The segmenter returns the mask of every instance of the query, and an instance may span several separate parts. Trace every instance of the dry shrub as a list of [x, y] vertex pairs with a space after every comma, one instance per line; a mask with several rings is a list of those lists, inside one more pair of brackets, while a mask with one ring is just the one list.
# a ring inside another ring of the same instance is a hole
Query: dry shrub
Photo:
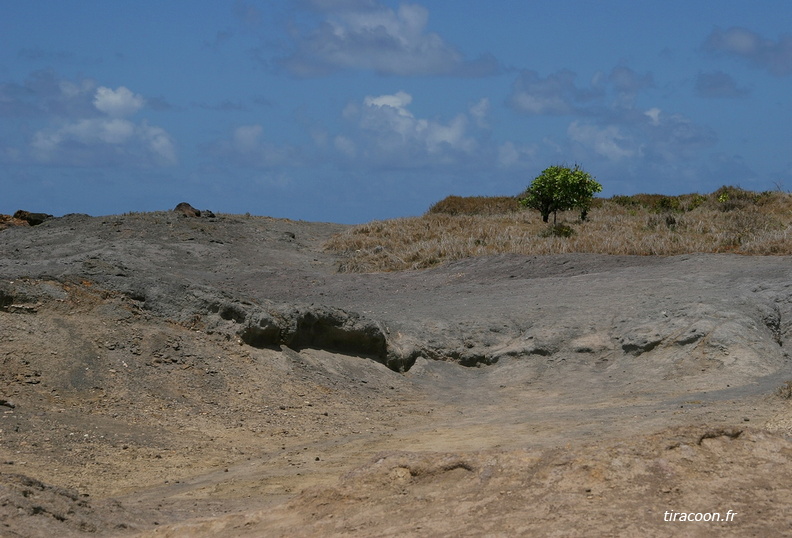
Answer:
[[[651, 195], [597, 199], [586, 221], [579, 221], [579, 212], [574, 211], [559, 213], [560, 233], [542, 222], [537, 212], [528, 210], [472, 214], [431, 211], [424, 216], [373, 222], [353, 227], [329, 240], [325, 247], [345, 257], [340, 270], [348, 272], [371, 272], [426, 268], [445, 262], [469, 257], [505, 253], [516, 253], [530, 255], [581, 252], [620, 255], [675, 255], [689, 253], [733, 253], [757, 255], [792, 255], [792, 195], [780, 192], [760, 193], [730, 189], [725, 197], [720, 189], [709, 195], [694, 194], [671, 197]], [[734, 208], [724, 209], [722, 205], [731, 200], [740, 202]], [[486, 201], [468, 202], [471, 206], [488, 207]]]
[[789, 380], [776, 389], [776, 395], [783, 399], [787, 400], [792, 399], [792, 380]]
[[439, 213], [451, 215], [488, 215], [515, 212], [520, 209], [518, 198], [505, 196], [493, 197], [478, 196], [472, 197], [462, 197], [451, 195], [429, 207], [429, 213]]

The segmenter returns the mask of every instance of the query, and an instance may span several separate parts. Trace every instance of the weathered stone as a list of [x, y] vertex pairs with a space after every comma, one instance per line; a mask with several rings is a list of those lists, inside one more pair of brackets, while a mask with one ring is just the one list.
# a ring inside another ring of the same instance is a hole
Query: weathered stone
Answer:
[[19, 210], [14, 213], [13, 218], [25, 221], [31, 226], [35, 226], [41, 224], [45, 221], [54, 217], [52, 215], [44, 213], [36, 213], [30, 212], [23, 210]]
[[172, 210], [177, 213], [178, 213], [187, 217], [201, 217], [201, 211], [195, 208], [186, 202], [181, 202]]

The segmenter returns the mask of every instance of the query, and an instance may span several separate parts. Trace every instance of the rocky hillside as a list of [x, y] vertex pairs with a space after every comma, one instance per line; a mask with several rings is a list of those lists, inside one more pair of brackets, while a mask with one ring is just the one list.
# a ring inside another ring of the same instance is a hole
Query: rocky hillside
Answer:
[[[344, 258], [323, 246], [346, 226], [204, 212], [173, 211], [98, 217], [72, 215], [0, 230], [0, 534], [7, 536], [91, 535], [214, 536], [307, 535], [399, 536], [568, 534], [584, 524], [596, 534], [667, 536], [672, 534], [777, 535], [789, 531], [792, 412], [785, 383], [792, 378], [789, 350], [792, 303], [790, 258], [715, 254], [660, 257], [580, 254], [538, 255], [503, 254], [464, 259], [422, 271], [339, 273]], [[663, 511], [727, 512], [739, 512], [733, 522], [693, 526], [663, 521]]]

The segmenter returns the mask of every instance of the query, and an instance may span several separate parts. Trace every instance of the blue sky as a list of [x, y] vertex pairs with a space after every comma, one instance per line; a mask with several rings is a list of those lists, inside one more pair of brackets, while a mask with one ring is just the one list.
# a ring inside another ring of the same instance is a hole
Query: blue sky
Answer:
[[183, 201], [212, 211], [349, 223], [422, 214], [432, 203], [448, 195], [516, 195], [549, 165], [579, 163], [605, 186], [602, 194], [710, 192], [725, 184], [756, 190], [792, 189], [792, 3], [785, 1], [676, 1], [445, 0], [410, 2], [380, 0], [92, 1], [0, 1], [0, 214], [22, 209], [60, 214], [76, 212], [98, 215], [168, 209]]

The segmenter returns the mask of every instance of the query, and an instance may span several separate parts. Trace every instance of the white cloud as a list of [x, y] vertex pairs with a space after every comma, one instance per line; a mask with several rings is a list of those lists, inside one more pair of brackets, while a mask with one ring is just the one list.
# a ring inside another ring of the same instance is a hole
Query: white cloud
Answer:
[[589, 88], [579, 87], [575, 84], [576, 73], [565, 69], [541, 78], [536, 71], [526, 70], [522, 71], [514, 82], [508, 102], [511, 107], [520, 112], [532, 115], [564, 115], [584, 113], [583, 105], [604, 96], [605, 92], [601, 84], [601, 74], [595, 75]]
[[356, 157], [357, 153], [357, 149], [356, 145], [354, 141], [347, 137], [342, 135], [335, 136], [334, 142], [335, 148], [341, 153], [348, 158], [352, 158]]
[[785, 35], [776, 40], [767, 39], [752, 31], [741, 27], [732, 27], [726, 30], [717, 28], [709, 35], [704, 44], [704, 48], [713, 52], [736, 56], [742, 58], [754, 66], [767, 70], [775, 76], [785, 76], [792, 75], [792, 35]]
[[670, 162], [697, 157], [703, 149], [713, 146], [717, 140], [716, 134], [710, 128], [697, 124], [689, 118], [681, 114], [658, 114], [658, 123], [652, 122], [650, 129], [640, 125], [637, 131], [645, 141], [643, 149], [645, 158], [658, 158]]
[[515, 81], [509, 103], [514, 109], [527, 114], [538, 115], [542, 114], [555, 115], [569, 114], [573, 112], [576, 90], [574, 83], [575, 74], [566, 69], [542, 79], [535, 71], [523, 71]]
[[146, 142], [150, 151], [157, 156], [160, 163], [169, 165], [178, 163], [178, 159], [175, 146], [172, 138], [162, 127], [150, 126], [144, 122], [138, 130], [140, 135]]
[[241, 126], [236, 128], [233, 133], [233, 141], [235, 150], [243, 153], [256, 151], [260, 144], [260, 139], [264, 128], [260, 125], [250, 125], [248, 126]]
[[616, 161], [633, 156], [637, 152], [629, 146], [635, 145], [631, 139], [623, 134], [617, 126], [611, 125], [601, 128], [594, 125], [584, 124], [574, 121], [568, 128], [567, 133], [571, 140], [588, 148], [612, 161]]
[[[116, 91], [104, 86], [96, 87], [95, 82], [89, 79], [74, 81], [59, 79], [50, 71], [36, 72], [27, 83], [28, 110], [46, 118], [50, 125], [36, 131], [29, 140], [27, 153], [34, 161], [55, 165], [84, 166], [103, 166], [114, 165], [147, 166], [173, 165], [178, 162], [176, 148], [172, 137], [161, 127], [149, 125], [145, 120], [139, 123], [126, 119], [145, 105], [145, 99], [122, 85]], [[18, 107], [20, 102], [14, 101], [13, 105]]]
[[489, 98], [483, 98], [469, 108], [469, 112], [471, 116], [475, 121], [478, 127], [483, 128], [490, 128], [489, 119], [491, 107]]
[[464, 115], [458, 115], [446, 125], [434, 122], [429, 122], [426, 137], [426, 142], [427, 148], [430, 153], [440, 153], [446, 146], [450, 148], [467, 152], [474, 150], [476, 147], [476, 142], [471, 138], [465, 137], [468, 121]]
[[64, 126], [55, 130], [43, 130], [36, 133], [31, 144], [40, 160], [49, 161], [66, 145], [70, 143], [77, 143], [84, 146], [103, 144], [112, 145], [118, 145], [126, 143], [135, 133], [135, 126], [131, 122], [121, 119], [105, 119], [95, 118], [81, 120]]
[[681, 114], [667, 113], [656, 107], [644, 111], [630, 110], [623, 114], [599, 118], [599, 122], [585, 123], [575, 120], [568, 126], [567, 135], [575, 158], [584, 161], [603, 159], [610, 162], [629, 160], [637, 165], [639, 161], [661, 167], [676, 166], [680, 163], [699, 157], [704, 150], [713, 146], [717, 140], [715, 133], [708, 127], [697, 124], [691, 119]]
[[649, 73], [640, 75], [630, 68], [625, 66], [616, 66], [608, 76], [608, 80], [618, 92], [634, 95], [639, 91], [654, 86], [653, 76]]
[[[575, 115], [594, 116], [604, 114], [608, 109], [631, 108], [637, 93], [654, 86], [652, 73], [639, 74], [626, 66], [616, 66], [607, 76], [600, 72], [595, 73], [588, 85], [578, 86], [575, 81], [578, 76], [574, 72], [564, 69], [542, 78], [537, 72], [529, 70], [522, 71], [515, 80], [507, 102], [516, 111], [531, 115]], [[610, 104], [605, 100], [610, 97]]]
[[522, 167], [533, 166], [535, 158], [537, 154], [537, 149], [536, 145], [517, 145], [511, 141], [507, 141], [498, 147], [497, 165], [502, 168]]
[[412, 114], [404, 108], [412, 103], [412, 96], [402, 91], [400, 91], [392, 95], [384, 95], [376, 97], [367, 96], [364, 100], [364, 105], [372, 107], [382, 107], [384, 106], [391, 107], [397, 110], [400, 115], [408, 116], [412, 117]]
[[486, 55], [475, 61], [465, 60], [459, 51], [436, 34], [426, 31], [429, 17], [428, 10], [421, 5], [404, 3], [396, 11], [377, 2], [319, 2], [315, 0], [306, 4], [326, 17], [320, 25], [304, 35], [296, 36], [295, 51], [281, 61], [288, 71], [298, 76], [322, 76], [338, 70], [349, 69], [372, 70], [382, 74], [409, 76], [432, 75], [485, 76], [497, 72], [499, 68], [494, 58]]
[[90, 118], [66, 124], [56, 129], [44, 129], [35, 134], [30, 145], [34, 158], [43, 163], [64, 164], [83, 166], [115, 164], [119, 163], [172, 165], [178, 162], [173, 141], [164, 129], [143, 123], [140, 126], [122, 118]]
[[[453, 162], [458, 155], [474, 152], [477, 148], [477, 142], [468, 133], [469, 120], [465, 114], [459, 114], [449, 121], [444, 122], [415, 117], [407, 107], [412, 103], [412, 95], [400, 91], [394, 94], [364, 97], [362, 106], [354, 106], [345, 108], [345, 117], [358, 121], [356, 126], [363, 131], [360, 135], [360, 142], [368, 151], [369, 156], [381, 159], [401, 159], [408, 157], [423, 161], [428, 160], [436, 162]], [[340, 150], [349, 146], [345, 144]]]
[[94, 100], [95, 107], [100, 111], [112, 117], [123, 117], [132, 115], [145, 105], [145, 101], [143, 97], [138, 94], [135, 94], [125, 87], [122, 86], [115, 90], [105, 87], [99, 87], [96, 92]]
[[[529, 115], [559, 116], [563, 115], [574, 116], [563, 137], [554, 138], [550, 136], [542, 142], [545, 150], [563, 160], [573, 158], [585, 163], [596, 162], [601, 166], [638, 167], [642, 163], [650, 162], [659, 169], [698, 157], [703, 150], [712, 146], [717, 140], [711, 129], [679, 114], [669, 113], [657, 107], [637, 107], [638, 97], [643, 101], [652, 95], [647, 91], [655, 87], [652, 73], [638, 73], [625, 66], [616, 66], [608, 74], [596, 73], [588, 85], [576, 85], [576, 73], [564, 70], [542, 77], [532, 71], [522, 71], [515, 80], [508, 103], [514, 110]], [[498, 161], [501, 166], [508, 166], [522, 158], [514, 145], [502, 144], [498, 151]]]
[[750, 56], [755, 54], [760, 50], [762, 43], [762, 39], [755, 33], [744, 28], [736, 27], [732, 27], [727, 30], [715, 29], [710, 35], [707, 40], [706, 45], [712, 49], [744, 56]]
[[63, 97], [67, 99], [74, 99], [86, 94], [92, 92], [95, 87], [95, 82], [90, 79], [82, 79], [76, 83], [67, 80], [63, 80], [59, 82], [58, 86]]
[[58, 78], [52, 70], [42, 70], [34, 72], [21, 84], [11, 82], [0, 84], [0, 117], [36, 117], [79, 118], [96, 116], [98, 112], [92, 102], [96, 85], [93, 80], [84, 78], [73, 81]]
[[651, 119], [651, 124], [656, 126], [660, 124], [660, 115], [662, 111], [658, 108], [654, 107], [644, 112], [644, 115]]

